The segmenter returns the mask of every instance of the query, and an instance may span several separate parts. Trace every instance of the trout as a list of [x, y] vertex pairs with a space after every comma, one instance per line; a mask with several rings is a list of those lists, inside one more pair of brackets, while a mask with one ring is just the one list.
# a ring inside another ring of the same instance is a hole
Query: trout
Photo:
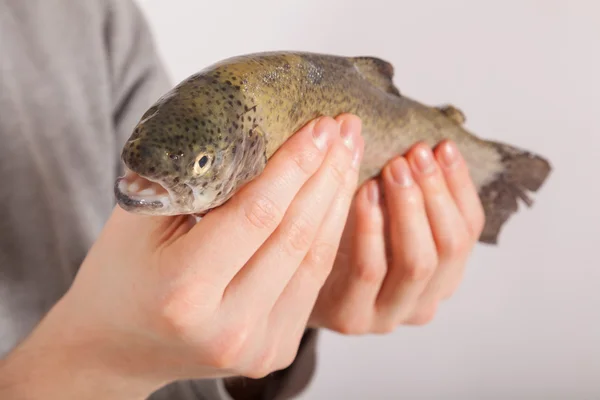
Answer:
[[305, 52], [264, 52], [233, 57], [213, 64], [188, 77], [158, 99], [141, 117], [122, 150], [121, 159], [125, 167], [125, 175], [116, 180], [114, 192], [119, 206], [130, 212], [154, 215], [203, 214], [223, 204], [243, 186], [261, 173], [269, 159], [288, 138], [311, 120], [321, 116], [335, 116], [349, 112], [361, 118], [365, 148], [359, 176], [359, 184], [378, 176], [383, 166], [395, 157], [404, 153], [417, 142], [424, 142], [433, 147], [444, 139], [454, 140], [465, 160], [485, 211], [485, 224], [479, 242], [496, 245], [501, 228], [518, 209], [519, 199], [531, 207], [531, 194], [537, 192], [550, 174], [551, 165], [544, 157], [505, 143], [482, 139], [465, 129], [465, 116], [461, 110], [449, 104], [427, 105], [407, 97], [394, 85], [394, 65], [380, 58], [368, 56], [349, 57]]

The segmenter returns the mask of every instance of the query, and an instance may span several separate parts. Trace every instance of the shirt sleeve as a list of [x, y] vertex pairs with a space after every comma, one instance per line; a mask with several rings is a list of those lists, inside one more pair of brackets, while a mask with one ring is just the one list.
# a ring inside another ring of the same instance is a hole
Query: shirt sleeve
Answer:
[[[172, 82], [159, 55], [149, 26], [143, 13], [132, 0], [109, 0], [105, 28], [105, 38], [112, 85], [114, 127], [117, 147], [115, 151], [119, 152], [144, 112], [163, 94], [171, 88]], [[307, 330], [303, 338], [295, 361], [286, 369], [277, 371], [262, 379], [236, 378], [224, 380], [202, 380], [191, 382], [175, 382], [151, 396], [152, 400], [159, 399], [166, 394], [170, 400], [196, 400], [200, 399], [213, 400], [244, 400], [249, 399], [280, 400], [292, 398], [306, 388], [313, 376], [315, 365], [317, 331]], [[117, 169], [121, 174], [123, 166], [119, 165]]]
[[114, 128], [116, 136], [116, 151], [120, 152], [122, 147], [131, 134], [133, 129], [145, 111], [163, 94], [171, 88], [172, 82], [160, 57], [150, 27], [141, 9], [131, 0], [108, 0], [107, 5], [107, 16], [105, 20], [105, 40], [111, 84]]

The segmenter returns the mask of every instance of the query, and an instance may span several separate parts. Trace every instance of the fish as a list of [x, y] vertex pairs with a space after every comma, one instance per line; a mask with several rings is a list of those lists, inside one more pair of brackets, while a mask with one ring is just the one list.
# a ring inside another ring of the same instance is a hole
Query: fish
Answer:
[[479, 137], [465, 127], [466, 117], [462, 110], [450, 103], [429, 105], [406, 96], [394, 83], [394, 66], [389, 61], [373, 56], [347, 56], [297, 51], [267, 51], [234, 56], [214, 63], [185, 78], [155, 101], [140, 118], [122, 149], [121, 156], [125, 173], [115, 181], [114, 192], [117, 203], [128, 212], [159, 216], [190, 214], [200, 216], [224, 204], [245, 185], [260, 175], [270, 158], [295, 132], [316, 118], [351, 113], [361, 118], [364, 153], [359, 173], [359, 186], [369, 179], [377, 179], [382, 169], [390, 160], [405, 153], [419, 141], [433, 147], [447, 138], [455, 143], [466, 163], [484, 209], [485, 223], [478, 242], [497, 245], [501, 229], [523, 202], [530, 207], [533, 203], [532, 196], [540, 189], [553, 170], [549, 160], [540, 155], [513, 145]]

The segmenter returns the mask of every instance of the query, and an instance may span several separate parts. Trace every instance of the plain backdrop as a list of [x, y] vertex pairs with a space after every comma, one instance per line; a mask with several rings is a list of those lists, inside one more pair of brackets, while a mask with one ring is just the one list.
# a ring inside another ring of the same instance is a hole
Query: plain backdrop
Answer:
[[443, 305], [434, 321], [426, 327], [399, 327], [395, 333], [385, 336], [344, 337], [325, 331], [321, 338], [317, 376], [301, 399], [600, 399], [600, 229], [600, 75], [600, 2], [591, 0], [435, 1], [333, 0], [267, 1], [139, 0], [151, 23], [159, 49], [175, 83], [217, 60], [239, 54], [269, 50], [302, 50], [347, 55], [374, 55], [392, 62], [396, 69], [395, 83], [404, 94], [431, 105], [449, 102], [465, 111], [468, 128], [482, 136], [515, 144], [549, 157], [555, 170], [537, 197], [535, 206], [513, 217], [503, 231], [498, 247], [478, 245], [471, 257], [463, 284], [457, 294]]

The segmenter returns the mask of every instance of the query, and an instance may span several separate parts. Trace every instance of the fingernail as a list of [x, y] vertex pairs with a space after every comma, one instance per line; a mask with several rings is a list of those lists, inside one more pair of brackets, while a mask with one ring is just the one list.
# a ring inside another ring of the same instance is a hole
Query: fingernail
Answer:
[[450, 167], [454, 165], [458, 160], [459, 155], [456, 146], [453, 142], [449, 141], [449, 142], [444, 143], [442, 150], [441, 158], [443, 163], [446, 167]]
[[412, 175], [409, 166], [407, 162], [404, 158], [399, 158], [391, 163], [391, 172], [394, 182], [404, 187], [410, 187], [413, 183]]
[[374, 181], [372, 181], [368, 183], [367, 192], [368, 200], [374, 205], [378, 205], [379, 203], [379, 186], [377, 182], [377, 181], [372, 180]]
[[325, 128], [324, 124], [319, 124], [317, 119], [313, 128], [313, 140], [315, 144], [320, 150], [326, 150], [328, 143], [329, 134]]
[[342, 138], [345, 145], [351, 150], [354, 148], [354, 133], [351, 128], [350, 124], [348, 124], [345, 120], [341, 122], [340, 135]]
[[419, 146], [415, 152], [415, 162], [417, 167], [421, 173], [427, 173], [433, 171], [434, 167], [433, 155], [430, 149], [424, 146]]

